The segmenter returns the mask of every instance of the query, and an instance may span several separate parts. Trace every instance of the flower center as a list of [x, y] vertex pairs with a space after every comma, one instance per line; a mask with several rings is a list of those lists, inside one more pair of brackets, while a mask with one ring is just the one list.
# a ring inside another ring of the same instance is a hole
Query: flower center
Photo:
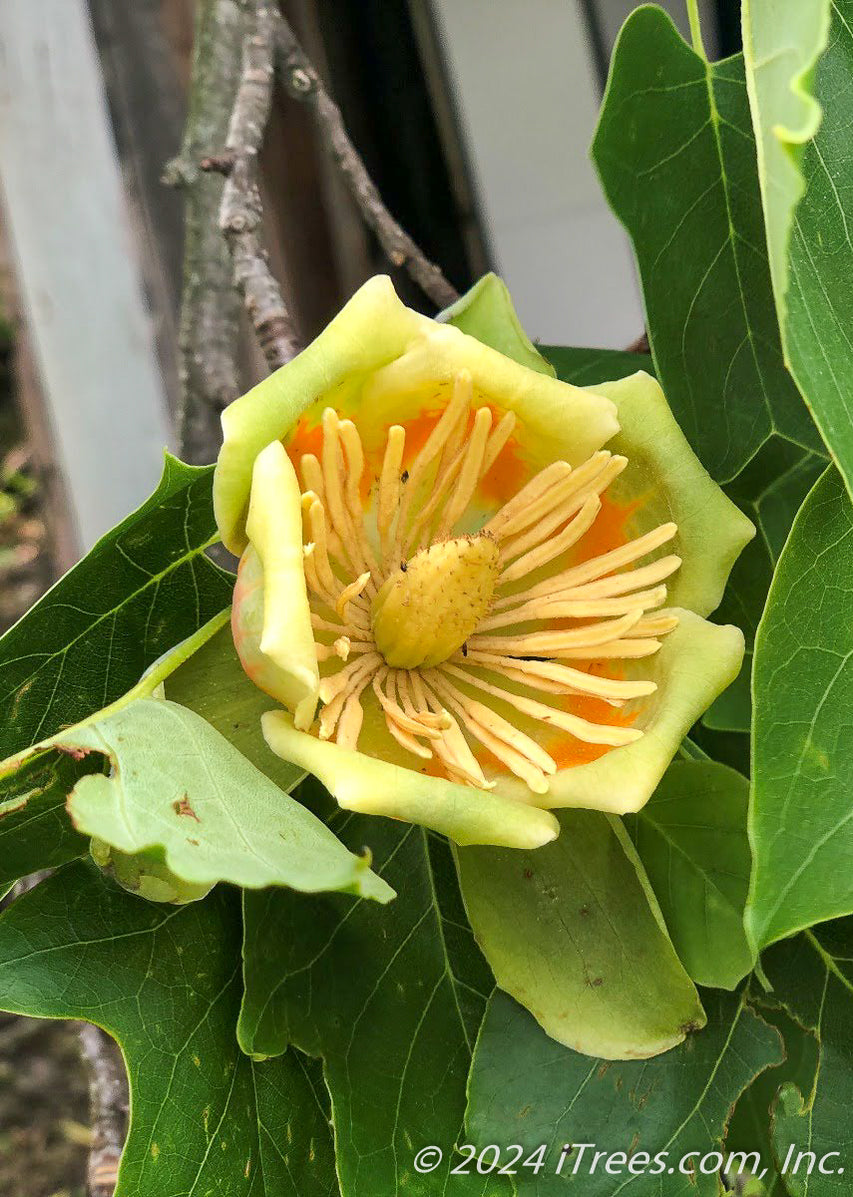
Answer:
[[445, 409], [405, 469], [407, 429], [399, 424], [390, 427], [368, 507], [362, 503], [362, 481], [368, 468], [357, 426], [328, 408], [322, 416], [322, 451], [298, 455], [302, 481], [305, 574], [321, 672], [319, 736], [356, 750], [365, 716], [361, 697], [370, 687], [390, 735], [415, 761], [435, 759], [449, 779], [484, 789], [494, 788], [483, 768], [510, 770], [535, 793], [546, 793], [561, 745], [570, 740], [594, 755], [636, 741], [642, 734], [621, 709], [657, 689], [650, 679], [602, 676], [593, 665], [640, 660], [655, 653], [678, 619], [664, 610], [666, 580], [681, 564], [677, 555], [660, 556], [638, 565], [672, 539], [678, 529], [670, 522], [597, 556], [578, 561], [574, 549], [597, 520], [606, 490], [628, 462], [603, 450], [576, 468], [561, 460], [544, 468], [502, 506], [475, 536], [458, 534], [480, 484], [512, 436], [516, 418], [509, 412], [496, 422], [489, 406], [473, 409], [472, 377], [460, 370]]
[[372, 603], [372, 628], [376, 646], [388, 666], [404, 669], [435, 666], [447, 660], [463, 645], [489, 611], [500, 567], [499, 549], [493, 538], [487, 535], [449, 539], [419, 551], [385, 580]]

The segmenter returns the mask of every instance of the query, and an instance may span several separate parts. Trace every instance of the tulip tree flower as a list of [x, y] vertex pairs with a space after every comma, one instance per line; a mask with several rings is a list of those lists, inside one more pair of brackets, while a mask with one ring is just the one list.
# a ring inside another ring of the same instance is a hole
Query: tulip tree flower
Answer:
[[[684, 439], [655, 380], [644, 374], [586, 390], [559, 381], [520, 330], [502, 284], [491, 278], [493, 336], [503, 353], [449, 323], [433, 321], [404, 307], [386, 277], [367, 282], [310, 347], [227, 409], [213, 495], [222, 539], [241, 558], [232, 616], [235, 643], [247, 675], [283, 707], [262, 717], [264, 737], [273, 751], [319, 777], [343, 808], [400, 818], [446, 833], [457, 842], [536, 848], [557, 836], [552, 808], [577, 806], [617, 813], [636, 811], [648, 800], [690, 726], [739, 673], [744, 639], [738, 629], [709, 624], [732, 564], [755, 530], [706, 474]], [[466, 327], [464, 299], [457, 323]]]

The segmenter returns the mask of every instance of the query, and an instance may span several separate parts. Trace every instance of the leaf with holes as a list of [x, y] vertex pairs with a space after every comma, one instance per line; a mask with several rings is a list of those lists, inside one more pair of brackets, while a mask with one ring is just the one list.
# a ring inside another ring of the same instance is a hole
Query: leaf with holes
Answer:
[[[375, 1197], [379, 1193], [406, 1193], [408, 1197], [432, 1197], [437, 1191], [449, 1196], [507, 1197], [511, 1190], [504, 1178], [453, 1175], [453, 1145], [464, 1142], [465, 1092], [472, 1050], [493, 982], [465, 919], [449, 848], [444, 840], [416, 826], [337, 812], [330, 817], [330, 826], [354, 852], [367, 840], [373, 849], [374, 868], [400, 895], [387, 907], [329, 896], [311, 898], [276, 890], [245, 894], [245, 955], [246, 990], [238, 1033], [244, 1050], [257, 1057], [275, 1056], [291, 1044], [323, 1059], [330, 1093], [342, 1197]], [[420, 1175], [413, 1169], [414, 1152], [431, 1143], [442, 1147], [445, 1162], [432, 1174]], [[303, 783], [302, 794], [328, 815], [332, 801], [313, 783]]]
[[762, 959], [776, 999], [799, 1023], [816, 1036], [819, 1053], [811, 1084], [798, 1077], [782, 1086], [773, 1116], [772, 1133], [777, 1161], [785, 1172], [787, 1188], [794, 1197], [836, 1197], [848, 1193], [853, 1137], [847, 1115], [853, 1096], [853, 920], [845, 919], [807, 932], [772, 948]]
[[292, 1197], [331, 1197], [337, 1192], [332, 1145], [325, 1115], [315, 1096], [316, 1077], [313, 1063], [292, 1052], [266, 1064], [252, 1062], [240, 1052], [233, 1032], [241, 995], [239, 904], [233, 892], [218, 890], [204, 901], [179, 909], [141, 901], [119, 890], [88, 865], [68, 865], [0, 915], [0, 1001], [6, 1010], [38, 1017], [84, 1019], [101, 1026], [118, 1040], [127, 1064], [132, 1097], [130, 1129], [115, 1197], [154, 1197], [182, 1193], [227, 1193], [229, 1197], [256, 1197], [260, 1192]]
[[[779, 1174], [779, 1167], [771, 1137], [772, 1125], [779, 1092], [783, 1085], [793, 1084], [803, 1093], [810, 1093], [816, 1078], [818, 1062], [818, 1044], [814, 1035], [803, 1027], [780, 1006], [766, 1004], [775, 995], [770, 995], [766, 1001], [762, 1000], [758, 1008], [760, 1017], [778, 1030], [783, 1039], [786, 1059], [782, 1064], [762, 1072], [739, 1098], [731, 1117], [725, 1143], [726, 1158], [738, 1153], [749, 1154], [758, 1150], [763, 1168], [749, 1170], [758, 1174], [766, 1167], [766, 1175], [762, 1177], [764, 1191], [755, 1190], [755, 1197], [790, 1197], [789, 1191]], [[733, 1182], [737, 1174], [733, 1167], [730, 1171]]]
[[219, 881], [255, 888], [270, 885], [286, 885], [309, 892], [328, 889], [352, 892], [386, 903], [394, 894], [369, 868], [368, 859], [349, 853], [321, 821], [266, 777], [201, 716], [177, 703], [144, 697], [91, 722], [59, 734], [65, 750], [106, 757], [111, 767], [108, 775], [97, 771], [79, 779], [68, 797], [68, 809], [76, 830], [96, 838], [98, 862], [111, 867], [126, 886], [153, 900], [166, 901], [200, 896]]
[[[745, 1006], [743, 996], [715, 994], [707, 995], [708, 1027], [678, 1047], [651, 1061], [608, 1062], [589, 1058], [553, 1044], [529, 1014], [507, 996], [497, 991], [490, 1001], [477, 1046], [469, 1087], [468, 1126], [473, 1144], [519, 1144], [527, 1150], [549, 1144], [545, 1166], [537, 1176], [519, 1167], [516, 1180], [519, 1197], [553, 1197], [567, 1193], [584, 1197], [613, 1197], [624, 1192], [629, 1197], [719, 1197], [719, 1162], [713, 1158], [699, 1169], [700, 1157], [720, 1152], [731, 1109], [740, 1094], [762, 1071], [783, 1061], [780, 1035]], [[607, 1152], [606, 1162], [594, 1153]]]
[[743, 8], [743, 33], [751, 105], [760, 151], [762, 185], [775, 294], [787, 362], [841, 471], [848, 489], [853, 492], [853, 350], [849, 316], [853, 245], [850, 193], [853, 181], [848, 134], [853, 113], [853, 3], [849, 0], [814, 0], [806, 5], [799, 0], [785, 0], [769, 5], [747, 0]]
[[0, 725], [0, 757], [9, 756], [98, 711], [130, 689], [157, 658], [197, 630], [230, 602], [234, 579], [207, 559], [204, 550], [218, 539], [212, 513], [211, 468], [193, 468], [167, 455], [163, 477], [152, 497], [107, 535], [0, 640], [0, 709], [10, 712]]
[[718, 482], [732, 479], [773, 433], [819, 452], [822, 444], [783, 360], [766, 252], [755, 148], [741, 56], [710, 65], [684, 42], [664, 11], [650, 6], [638, 9], [628, 20], [617, 43], [593, 152], [608, 200], [633, 240], [641, 276], [655, 370], [682, 428], [702, 462]]

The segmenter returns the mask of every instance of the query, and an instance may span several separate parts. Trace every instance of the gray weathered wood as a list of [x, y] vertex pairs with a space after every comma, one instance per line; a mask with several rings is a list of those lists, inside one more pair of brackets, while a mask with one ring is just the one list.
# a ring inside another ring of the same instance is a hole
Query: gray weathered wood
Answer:
[[163, 448], [171, 438], [163, 388], [157, 365], [105, 102], [103, 85], [85, 0], [2, 0], [0, 7], [0, 184], [22, 299], [47, 400], [59, 464], [65, 478], [82, 549], [146, 497], [160, 474]]

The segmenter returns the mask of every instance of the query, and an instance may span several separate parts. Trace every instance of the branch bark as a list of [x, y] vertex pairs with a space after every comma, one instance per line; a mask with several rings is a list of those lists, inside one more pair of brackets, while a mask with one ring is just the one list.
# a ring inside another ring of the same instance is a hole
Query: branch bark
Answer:
[[458, 298], [458, 293], [436, 264], [432, 263], [389, 212], [346, 130], [340, 109], [328, 93], [317, 71], [304, 52], [286, 19], [278, 11], [275, 15], [276, 67], [283, 86], [292, 97], [309, 105], [314, 115], [321, 135], [365, 222], [374, 232], [386, 256], [394, 266], [405, 268], [409, 275], [438, 308], [446, 307]]
[[185, 244], [180, 329], [181, 402], [179, 420], [179, 437], [183, 457], [193, 463], [206, 463], [216, 458], [221, 438], [218, 415], [240, 393], [237, 347], [240, 301], [234, 291], [229, 253], [222, 239], [217, 220], [223, 189], [221, 177], [202, 171], [200, 162], [224, 146], [241, 71], [241, 57], [246, 25], [244, 10], [238, 0], [198, 0], [197, 6], [188, 116], [180, 155], [165, 167], [164, 182], [185, 188]]
[[80, 1025], [79, 1035], [83, 1056], [89, 1068], [92, 1133], [93, 1137], [88, 1166], [88, 1185], [89, 1197], [113, 1197], [125, 1136], [128, 1105], [128, 1093], [126, 1073], [119, 1048], [113, 1039], [94, 1025], [84, 1023]]
[[252, 28], [244, 43], [241, 77], [229, 122], [225, 153], [208, 159], [201, 165], [206, 169], [227, 174], [219, 214], [219, 224], [231, 254], [234, 282], [242, 295], [251, 322], [271, 370], [275, 370], [292, 359], [298, 351], [299, 343], [279, 286], [270, 269], [267, 254], [261, 242], [263, 212], [258, 179], [258, 157], [269, 117], [274, 77], [274, 36], [276, 12], [267, 0], [250, 0]]

